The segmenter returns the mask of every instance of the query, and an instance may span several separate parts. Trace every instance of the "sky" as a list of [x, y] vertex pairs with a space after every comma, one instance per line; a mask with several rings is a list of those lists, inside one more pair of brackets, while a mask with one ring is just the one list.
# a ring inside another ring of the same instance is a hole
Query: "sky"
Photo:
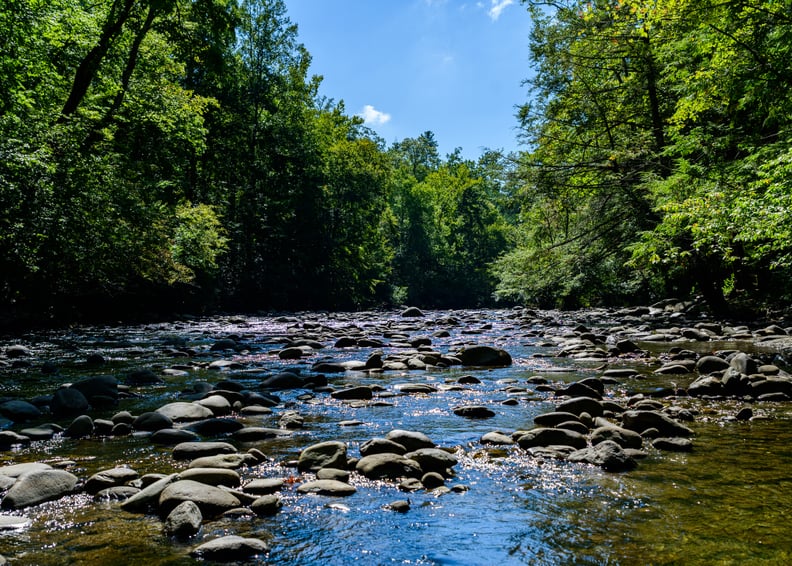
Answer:
[[298, 41], [304, 45], [312, 56], [310, 74], [323, 76], [320, 94], [345, 104], [346, 115], [358, 115], [389, 144], [407, 138], [414, 138], [428, 130], [434, 133], [442, 157], [461, 147], [463, 157], [476, 160], [485, 149], [518, 150], [516, 107], [528, 101], [528, 90], [522, 83], [530, 74], [529, 47], [530, 19], [526, 9], [518, 0], [285, 0], [288, 16], [298, 27]]

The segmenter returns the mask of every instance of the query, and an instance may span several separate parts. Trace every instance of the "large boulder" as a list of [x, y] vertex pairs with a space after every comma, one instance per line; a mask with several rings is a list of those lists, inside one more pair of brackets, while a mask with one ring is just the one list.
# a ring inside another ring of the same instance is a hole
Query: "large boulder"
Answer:
[[203, 516], [209, 518], [214, 518], [226, 511], [241, 506], [240, 500], [228, 491], [193, 480], [178, 480], [165, 487], [159, 498], [159, 510], [161, 515], [166, 517], [180, 504], [185, 501], [193, 501], [199, 508]]
[[334, 468], [345, 469], [347, 466], [347, 447], [345, 443], [334, 441], [327, 441], [310, 446], [302, 451], [299, 456], [298, 463], [298, 469], [301, 471], [316, 471], [322, 468]]
[[459, 351], [457, 355], [465, 366], [505, 367], [512, 365], [512, 359], [509, 353], [502, 349], [489, 346], [478, 345], [466, 347]]
[[21, 476], [8, 491], [2, 501], [2, 507], [6, 509], [20, 509], [48, 501], [56, 500], [73, 492], [78, 482], [78, 478], [72, 474], [63, 470], [49, 469], [27, 473]]

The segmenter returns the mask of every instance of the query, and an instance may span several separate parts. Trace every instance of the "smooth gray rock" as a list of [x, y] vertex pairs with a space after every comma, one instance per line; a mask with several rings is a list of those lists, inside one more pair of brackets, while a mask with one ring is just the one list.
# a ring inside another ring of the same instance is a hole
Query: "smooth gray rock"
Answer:
[[467, 418], [474, 419], [485, 419], [494, 417], [496, 413], [492, 410], [485, 406], [479, 405], [465, 405], [454, 407], [453, 410], [454, 414]]
[[360, 446], [360, 452], [361, 456], [365, 456], [378, 453], [389, 453], [404, 454], [408, 451], [403, 445], [391, 440], [383, 438], [374, 438], [367, 441]]
[[[132, 426], [135, 430], [151, 432], [159, 430], [172, 428], [174, 421], [164, 414], [157, 412], [145, 412], [136, 417], [132, 422]], [[127, 422], [128, 418], [124, 415], [116, 415], [113, 419], [116, 423], [116, 417], [120, 418], [117, 424], [123, 422]]]
[[175, 446], [172, 451], [172, 457], [177, 460], [182, 460], [195, 459], [200, 457], [211, 456], [221, 454], [232, 454], [238, 451], [232, 444], [224, 442], [191, 442], [183, 442]]
[[267, 495], [275, 493], [281, 490], [285, 483], [283, 479], [279, 478], [260, 478], [258, 479], [254, 479], [245, 484], [243, 488], [245, 492], [260, 496], [263, 495]]
[[79, 480], [76, 476], [63, 470], [50, 469], [30, 472], [21, 476], [8, 491], [2, 501], [2, 508], [7, 509], [19, 509], [58, 499], [73, 492]]
[[160, 478], [144, 487], [140, 492], [127, 499], [121, 504], [121, 508], [128, 512], [139, 513], [145, 513], [157, 505], [160, 497], [165, 488], [177, 480], [179, 474], [173, 474]]
[[347, 483], [336, 480], [324, 479], [326, 480], [316, 480], [302, 484], [297, 488], [297, 492], [303, 494], [311, 494], [335, 496], [343, 497], [351, 495], [357, 492], [355, 487]]
[[585, 448], [587, 444], [586, 437], [577, 432], [564, 429], [539, 427], [528, 431], [517, 438], [517, 442], [521, 448], [526, 449], [534, 447], [545, 447], [553, 445], [570, 446], [579, 449]]
[[389, 432], [385, 438], [405, 447], [407, 451], [413, 451], [422, 448], [432, 448], [436, 446], [434, 442], [429, 437], [423, 433], [415, 431], [409, 431], [400, 429], [396, 429]]
[[208, 408], [196, 403], [179, 402], [175, 402], [164, 405], [155, 411], [166, 416], [174, 422], [184, 422], [195, 421], [210, 418], [214, 416], [213, 412]]
[[241, 482], [240, 475], [232, 469], [218, 468], [190, 468], [180, 473], [180, 480], [190, 480], [214, 486], [238, 487]]
[[641, 449], [643, 438], [637, 432], [614, 425], [607, 425], [595, 429], [591, 434], [591, 441], [594, 446], [606, 440], [614, 441], [623, 448]]
[[457, 355], [465, 366], [503, 367], [512, 365], [512, 359], [509, 353], [502, 349], [489, 346], [478, 345], [463, 348]]
[[258, 516], [268, 516], [276, 514], [283, 506], [283, 502], [280, 496], [276, 494], [268, 494], [257, 498], [250, 506], [251, 510]]
[[675, 436], [688, 437], [692, 435], [692, 430], [662, 413], [655, 411], [625, 411], [622, 417], [622, 423], [623, 427], [636, 432], [642, 433], [648, 429], [657, 429], [662, 436], [677, 437]]
[[139, 476], [138, 472], [130, 468], [120, 467], [100, 471], [89, 477], [85, 484], [84, 490], [90, 494], [95, 494], [104, 489], [112, 487], [124, 485], [138, 478]]
[[347, 467], [347, 447], [345, 443], [334, 441], [327, 441], [310, 446], [302, 451], [299, 456], [298, 463], [298, 469], [301, 471], [315, 471], [325, 467], [344, 469]]
[[159, 511], [161, 516], [167, 516], [176, 506], [185, 501], [192, 501], [199, 507], [203, 516], [207, 518], [214, 518], [226, 511], [241, 506], [240, 500], [229, 492], [222, 489], [192, 480], [183, 480], [179, 479], [166, 487], [159, 496]]
[[624, 450], [617, 443], [610, 440], [605, 440], [597, 445], [574, 452], [567, 457], [570, 462], [583, 462], [599, 466], [606, 471], [613, 472], [618, 472], [632, 470], [638, 465], [633, 458], [626, 454]]
[[84, 394], [77, 389], [69, 387], [63, 387], [58, 389], [54, 392], [50, 407], [51, 412], [58, 418], [69, 417], [79, 415], [87, 411], [91, 407]]
[[245, 538], [234, 535], [228, 535], [203, 544], [193, 550], [190, 555], [211, 562], [226, 562], [245, 561], [267, 553], [269, 549], [268, 545], [262, 540], [251, 538]]
[[191, 461], [188, 468], [211, 468], [234, 469], [257, 464], [258, 460], [251, 454], [232, 453], [234, 454], [219, 454], [197, 458]]
[[41, 417], [42, 413], [40, 409], [34, 405], [24, 400], [10, 400], [0, 404], [0, 415], [14, 422], [25, 422], [37, 419]]
[[394, 480], [403, 477], [407, 477], [420, 478], [423, 472], [419, 464], [415, 461], [398, 454], [381, 453], [363, 457], [356, 463], [356, 471], [362, 475], [370, 479], [387, 479]]
[[437, 472], [444, 475], [448, 469], [453, 468], [458, 462], [457, 456], [438, 448], [423, 448], [405, 454], [406, 458], [416, 461], [420, 466], [423, 472]]
[[192, 501], [183, 501], [174, 508], [168, 515], [165, 521], [165, 531], [171, 536], [179, 538], [188, 538], [198, 533], [200, 529], [203, 518], [201, 511], [197, 504]]
[[196, 442], [200, 441], [200, 437], [195, 433], [189, 430], [183, 429], [165, 428], [156, 431], [151, 435], [150, 439], [152, 443], [165, 446], [173, 446], [188, 442]]

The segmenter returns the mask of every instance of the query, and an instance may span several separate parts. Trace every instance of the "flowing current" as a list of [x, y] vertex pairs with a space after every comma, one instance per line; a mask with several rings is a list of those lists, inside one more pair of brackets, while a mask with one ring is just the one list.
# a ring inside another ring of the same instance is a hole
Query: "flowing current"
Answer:
[[[605, 368], [634, 368], [635, 376], [605, 381], [605, 398], [622, 404], [666, 390], [684, 389], [697, 375], [654, 373], [671, 347], [694, 349], [700, 355], [731, 349], [747, 350], [783, 367], [782, 358], [761, 350], [746, 336], [700, 342], [646, 340], [661, 327], [692, 325], [694, 321], [598, 311], [567, 313], [515, 310], [429, 311], [419, 318], [404, 318], [397, 312], [301, 313], [285, 316], [222, 316], [147, 325], [86, 327], [2, 337], [0, 350], [19, 344], [29, 355], [6, 362], [0, 370], [0, 397], [29, 400], [50, 394], [63, 384], [98, 375], [114, 375], [122, 384], [132, 370], [149, 369], [163, 378], [162, 384], [131, 386], [115, 407], [88, 412], [95, 419], [109, 419], [122, 409], [136, 415], [191, 396], [197, 382], [233, 381], [255, 391], [266, 377], [288, 370], [307, 377], [316, 362], [364, 361], [377, 350], [386, 358], [412, 352], [411, 339], [428, 338], [428, 349], [448, 355], [474, 343], [505, 349], [514, 361], [509, 367], [487, 368], [458, 366], [328, 374], [329, 390], [296, 389], [273, 391], [281, 400], [268, 415], [231, 415], [251, 427], [277, 427], [282, 414], [295, 410], [303, 419], [303, 426], [280, 438], [238, 445], [240, 453], [254, 447], [267, 456], [263, 463], [238, 469], [241, 479], [282, 478], [282, 508], [273, 516], [236, 514], [204, 521], [200, 533], [185, 541], [167, 536], [160, 516], [124, 511], [117, 501], [96, 501], [84, 491], [25, 509], [0, 511], [0, 553], [14, 564], [118, 564], [175, 565], [199, 563], [189, 553], [201, 543], [229, 534], [263, 539], [270, 547], [251, 564], [448, 564], [783, 564], [792, 561], [788, 522], [792, 509], [792, 403], [660, 396], [662, 404], [683, 407], [695, 415], [692, 452], [664, 452], [644, 443], [646, 455], [632, 472], [612, 473], [593, 466], [533, 455], [517, 446], [482, 445], [483, 434], [531, 429], [536, 416], [554, 410], [560, 399], [553, 391], [584, 378], [602, 376]], [[348, 497], [298, 494], [296, 487], [314, 477], [293, 466], [302, 449], [327, 440], [346, 442], [350, 457], [358, 457], [360, 444], [396, 429], [418, 431], [459, 458], [445, 490], [403, 492], [396, 481], [371, 481], [353, 472], [350, 481], [357, 491]], [[127, 436], [55, 437], [0, 452], [0, 466], [37, 461], [67, 470], [83, 480], [102, 470], [125, 465], [143, 475], [184, 471], [188, 463], [172, 458], [172, 446], [155, 445], [145, 433]], [[374, 387], [373, 400], [349, 401], [332, 398], [329, 391], [362, 385]], [[612, 344], [630, 335], [642, 349], [642, 355], [612, 356]], [[476, 419], [455, 415], [454, 408], [467, 405], [487, 406], [495, 416]], [[66, 427], [71, 420], [46, 415], [34, 423], [1, 422], [12, 431], [51, 421]], [[567, 346], [586, 333], [594, 335], [596, 347], [575, 355]], [[299, 358], [282, 359], [278, 352], [300, 340], [312, 343]], [[341, 336], [372, 339], [373, 345], [339, 348], [334, 346]], [[387, 507], [396, 500], [409, 500], [409, 511], [400, 514]], [[750, 405], [755, 419], [740, 422], [733, 416]], [[221, 339], [232, 339], [236, 350], [211, 349]], [[87, 364], [90, 355], [100, 355], [103, 365]], [[219, 370], [209, 365], [220, 360], [231, 362]]]

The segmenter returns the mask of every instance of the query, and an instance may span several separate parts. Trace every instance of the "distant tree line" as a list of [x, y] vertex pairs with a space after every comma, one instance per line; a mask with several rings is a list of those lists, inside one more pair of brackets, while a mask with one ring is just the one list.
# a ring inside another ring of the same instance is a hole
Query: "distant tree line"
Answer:
[[533, 17], [531, 99], [517, 115], [527, 149], [515, 155], [485, 150], [477, 160], [463, 159], [459, 150], [442, 157], [432, 131], [388, 145], [339, 103], [319, 96], [320, 77], [309, 75], [310, 58], [281, 0], [5, 0], [0, 13], [0, 317], [31, 313], [65, 319], [77, 314], [103, 316], [186, 309], [354, 309], [406, 303], [429, 307], [473, 307], [500, 301], [567, 307], [642, 301], [669, 295], [702, 294], [716, 310], [744, 302], [786, 303], [792, 296], [786, 283], [792, 271], [792, 3], [787, 1], [633, 0], [525, 2]]

